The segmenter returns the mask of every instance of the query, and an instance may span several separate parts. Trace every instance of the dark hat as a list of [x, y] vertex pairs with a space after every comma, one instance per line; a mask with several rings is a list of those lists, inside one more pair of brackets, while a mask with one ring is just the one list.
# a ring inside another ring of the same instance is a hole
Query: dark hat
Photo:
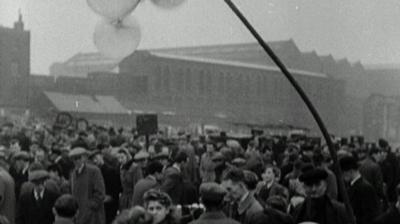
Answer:
[[33, 170], [35, 171], [30, 171], [28, 175], [28, 180], [32, 182], [38, 182], [46, 180], [49, 176], [48, 172], [45, 170]]
[[183, 151], [181, 151], [177, 153], [174, 158], [174, 162], [180, 163], [186, 161], [188, 157], [186, 153]]
[[226, 191], [218, 184], [214, 182], [208, 182], [200, 185], [200, 194], [203, 201], [205, 201], [219, 203], [222, 201], [226, 193]]
[[378, 140], [378, 144], [380, 148], [387, 148], [389, 145], [388, 141], [384, 139], [382, 139], [382, 138]]
[[306, 185], [311, 185], [317, 183], [322, 180], [324, 180], [326, 179], [328, 175], [326, 171], [322, 169], [316, 168], [312, 168], [314, 169], [309, 169], [304, 172], [300, 175], [299, 180], [305, 184]]
[[356, 159], [352, 156], [346, 156], [342, 158], [341, 158], [339, 162], [340, 166], [342, 170], [342, 171], [357, 170], [359, 166]]
[[14, 159], [17, 160], [24, 160], [26, 161], [30, 159], [30, 157], [28, 153], [24, 151], [20, 151], [16, 153], [15, 152]]

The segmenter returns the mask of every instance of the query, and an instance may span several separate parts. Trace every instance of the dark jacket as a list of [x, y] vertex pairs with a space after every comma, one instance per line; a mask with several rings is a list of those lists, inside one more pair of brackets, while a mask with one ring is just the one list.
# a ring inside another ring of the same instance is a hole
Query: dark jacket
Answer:
[[391, 206], [388, 211], [376, 218], [373, 224], [396, 224], [400, 223], [400, 213], [399, 208], [394, 207], [396, 206]]
[[182, 200], [183, 190], [184, 192], [183, 185], [183, 176], [180, 170], [172, 166], [167, 168], [164, 172], [164, 181], [161, 187], [161, 190], [165, 192], [171, 197], [173, 204], [180, 204]]
[[139, 180], [137, 184], [135, 185], [134, 190], [132, 202], [132, 206], [137, 206], [135, 205], [143, 206], [143, 196], [145, 192], [151, 189], [159, 187], [159, 185], [156, 179], [152, 176], [147, 176], [146, 178]]
[[373, 158], [369, 157], [365, 158], [360, 164], [359, 170], [361, 174], [374, 188], [379, 199], [381, 200], [385, 199], [384, 189], [382, 172], [380, 166], [375, 162]]
[[220, 212], [206, 212], [201, 215], [198, 219], [189, 223], [190, 224], [240, 224], [240, 223], [230, 218], [226, 217], [226, 216], [223, 212], [219, 211]]
[[263, 211], [263, 207], [261, 205], [250, 192], [247, 197], [242, 202], [238, 204], [238, 210], [237, 208], [238, 215], [237, 219], [240, 223], [245, 224], [250, 224], [253, 216], [258, 213]]
[[283, 186], [279, 184], [276, 182], [275, 182], [268, 188], [269, 187], [265, 184], [257, 186], [260, 189], [258, 190], [257, 188], [258, 195], [257, 193], [257, 197], [263, 205], [265, 205], [267, 200], [270, 196], [273, 196], [278, 195], [284, 197], [287, 201], [289, 198], [289, 193], [287, 189]]
[[104, 204], [103, 202], [105, 198], [105, 187], [103, 178], [101, 172], [98, 167], [90, 164], [85, 164], [85, 165], [81, 172], [74, 170], [71, 178], [72, 194], [78, 201], [79, 208], [79, 212], [76, 220], [76, 224], [105, 224], [105, 219]]
[[348, 192], [349, 197], [356, 219], [357, 224], [367, 224], [371, 223], [373, 219], [377, 217], [378, 213], [379, 203], [374, 188], [362, 177], [355, 181], [354, 184], [349, 187]]
[[294, 224], [294, 222], [293, 218], [289, 215], [275, 209], [269, 208], [265, 208], [263, 212], [258, 213], [253, 216], [250, 222], [252, 224], [266, 224], [264, 223], [273, 224]]
[[105, 185], [105, 191], [106, 195], [110, 196], [112, 199], [104, 204], [105, 207], [106, 223], [110, 223], [114, 220], [116, 215], [119, 208], [119, 194], [121, 193], [122, 189], [120, 179], [119, 169], [115, 168], [114, 168], [106, 163], [100, 167], [101, 172], [103, 176]]
[[33, 191], [23, 193], [20, 197], [18, 205], [18, 209], [16, 219], [16, 224], [52, 224], [54, 220], [54, 216], [52, 210], [55, 202], [59, 195], [56, 193], [49, 191], [45, 189], [43, 194], [43, 198], [41, 200], [37, 201], [35, 198]]
[[136, 184], [139, 180], [143, 178], [143, 171], [141, 167], [137, 164], [132, 161], [130, 161], [121, 167], [120, 172], [120, 179], [121, 181], [122, 191], [119, 203], [120, 203], [120, 210], [130, 208], [132, 204], [132, 200], [133, 196], [134, 188]]
[[327, 196], [325, 196], [317, 199], [307, 198], [306, 197], [305, 201], [295, 208], [293, 216], [295, 221], [295, 223], [299, 223], [303, 222], [308, 221], [316, 222], [320, 224], [346, 224], [350, 223], [346, 211], [345, 206], [335, 200], [331, 199]]
[[16, 198], [18, 201], [20, 194], [21, 188], [23, 184], [24, 183], [28, 181], [28, 172], [26, 169], [25, 172], [21, 171], [17, 171], [14, 166], [11, 166], [9, 172], [12, 177], [13, 177], [15, 184], [15, 192]]
[[387, 188], [387, 199], [391, 202], [396, 202], [397, 200], [396, 191], [396, 187], [400, 182], [400, 162], [399, 160], [394, 153], [390, 152], [389, 152], [386, 158], [380, 165], [382, 172], [383, 176], [383, 180], [386, 184]]

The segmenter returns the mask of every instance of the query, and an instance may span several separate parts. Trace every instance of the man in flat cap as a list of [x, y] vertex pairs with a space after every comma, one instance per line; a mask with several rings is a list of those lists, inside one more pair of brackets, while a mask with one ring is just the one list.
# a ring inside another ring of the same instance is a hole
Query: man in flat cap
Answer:
[[386, 159], [387, 153], [385, 152], [381, 149], [377, 147], [374, 147], [369, 150], [369, 155], [365, 159], [360, 162], [359, 170], [361, 174], [365, 179], [367, 181], [372, 185], [377, 193], [381, 205], [383, 205], [386, 201], [386, 197], [384, 191], [384, 186], [382, 170], [380, 164], [381, 163]]
[[344, 205], [340, 203], [335, 200], [328, 197], [326, 193], [327, 191], [327, 182], [326, 180], [328, 175], [325, 170], [311, 167], [311, 168], [304, 170], [299, 179], [303, 184], [306, 196], [305, 200], [294, 209], [294, 215], [295, 223], [308, 222], [315, 222], [321, 224], [344, 224], [349, 223], [349, 220]]
[[79, 212], [76, 218], [76, 224], [105, 224], [105, 213], [104, 209], [105, 189], [105, 184], [100, 169], [93, 164], [87, 163], [88, 157], [88, 151], [84, 148], [78, 147], [71, 150], [69, 154], [70, 157], [73, 161], [75, 166], [71, 176], [72, 195], [78, 200]]
[[251, 219], [256, 213], [261, 212], [263, 208], [250, 191], [248, 187], [245, 182], [245, 175], [243, 169], [234, 168], [230, 168], [224, 175], [222, 179], [221, 185], [227, 192], [226, 200], [230, 201], [230, 205], [228, 210], [228, 216], [233, 218], [243, 224], [251, 224]]
[[14, 224], [15, 222], [16, 197], [15, 194], [15, 186], [14, 181], [12, 177], [7, 170], [6, 165], [5, 158], [0, 157], [0, 160], [4, 160], [0, 163], [0, 215], [5, 216], [8, 220], [10, 224]]
[[16, 224], [52, 224], [54, 221], [54, 216], [52, 210], [55, 202], [59, 195], [52, 191], [47, 190], [44, 185], [45, 181], [50, 177], [47, 171], [42, 169], [35, 170], [29, 171], [29, 182], [33, 183], [33, 187], [31, 190], [22, 192], [19, 199], [16, 220]]
[[390, 206], [390, 208], [385, 212], [374, 220], [373, 224], [398, 224], [400, 219], [400, 184], [396, 186], [396, 189], [397, 201], [395, 205]]
[[13, 158], [15, 162], [14, 165], [11, 166], [9, 171], [15, 182], [15, 191], [17, 200], [20, 194], [21, 187], [24, 182], [28, 181], [28, 170], [30, 163], [30, 157], [28, 153], [24, 151], [21, 151], [14, 154]]
[[205, 206], [206, 210], [197, 220], [191, 222], [190, 224], [239, 224], [238, 222], [232, 219], [227, 217], [222, 211], [223, 202], [226, 192], [219, 184], [211, 182], [201, 184], [200, 189], [200, 195], [202, 204]]
[[377, 194], [375, 190], [372, 185], [365, 180], [361, 175], [359, 171], [359, 165], [354, 157], [350, 156], [347, 156], [340, 159], [340, 165], [343, 172], [343, 178], [348, 184], [348, 189], [347, 189], [350, 202], [353, 209], [357, 224], [366, 224], [371, 223], [373, 219], [377, 217], [379, 213], [379, 204]]
[[154, 160], [147, 165], [147, 170], [146, 168], [148, 175], [144, 178], [139, 180], [134, 187], [134, 190], [132, 202], [132, 206], [143, 206], [144, 204], [143, 197], [144, 193], [151, 189], [159, 188], [160, 186], [159, 181], [161, 180], [162, 176], [163, 166], [159, 161], [155, 160]]

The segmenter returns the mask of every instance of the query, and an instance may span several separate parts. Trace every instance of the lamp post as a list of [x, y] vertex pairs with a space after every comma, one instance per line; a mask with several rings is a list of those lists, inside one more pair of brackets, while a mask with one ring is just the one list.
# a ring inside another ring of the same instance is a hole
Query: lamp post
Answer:
[[331, 138], [320, 116], [310, 100], [307, 96], [304, 91], [283, 63], [258, 33], [255, 29], [241, 12], [231, 0], [224, 0], [225, 2], [251, 33], [269, 56], [280, 69], [290, 83], [295, 89], [302, 99], [311, 113], [319, 128], [326, 142], [331, 156], [334, 163], [334, 168], [337, 179], [339, 186], [339, 190], [341, 191], [348, 215], [352, 224], [356, 224], [354, 217], [352, 208], [345, 188], [344, 181], [342, 178], [342, 172], [338, 162], [337, 154], [335, 149]]

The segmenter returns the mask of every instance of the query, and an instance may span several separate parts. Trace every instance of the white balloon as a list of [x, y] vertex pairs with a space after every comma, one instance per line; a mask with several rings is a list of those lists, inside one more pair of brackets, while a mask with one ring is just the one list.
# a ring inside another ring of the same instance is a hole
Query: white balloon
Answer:
[[171, 9], [177, 7], [181, 5], [186, 1], [184, 0], [151, 0], [153, 4], [154, 4], [162, 8], [167, 9]]
[[132, 12], [136, 7], [139, 4], [140, 0], [87, 0], [87, 2], [90, 8], [96, 13], [107, 18], [107, 19], [114, 20], [122, 19]]
[[120, 21], [116, 22], [112, 22], [108, 20], [101, 20], [96, 26], [94, 33], [94, 43], [98, 50], [105, 56], [112, 58], [118, 59], [122, 59], [128, 56], [134, 52], [137, 48], [140, 42], [141, 36], [141, 32], [140, 27], [136, 20], [132, 17], [127, 17]]

